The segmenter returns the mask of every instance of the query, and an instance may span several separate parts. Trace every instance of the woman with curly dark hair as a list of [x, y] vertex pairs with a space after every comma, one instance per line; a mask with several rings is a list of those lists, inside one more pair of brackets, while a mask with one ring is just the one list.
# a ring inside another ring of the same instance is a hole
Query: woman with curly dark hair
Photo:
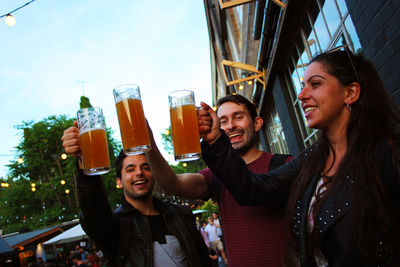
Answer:
[[203, 138], [203, 157], [217, 178], [221, 179], [240, 204], [248, 205], [267, 204], [278, 204], [286, 208], [290, 235], [287, 256], [287, 265], [313, 266], [400, 266], [400, 252], [399, 248], [400, 232], [400, 190], [399, 135], [396, 127], [400, 121], [397, 107], [393, 105], [373, 65], [361, 56], [352, 54], [346, 47], [344, 49], [320, 54], [311, 61], [304, 75], [302, 91], [298, 95], [309, 127], [319, 129], [319, 135], [317, 143], [307, 148], [292, 161], [281, 167], [266, 174], [256, 175], [247, 170], [246, 165], [232, 149], [228, 139], [219, 129], [219, 121], [208, 105], [202, 103], [204, 109], [198, 112], [200, 130]]

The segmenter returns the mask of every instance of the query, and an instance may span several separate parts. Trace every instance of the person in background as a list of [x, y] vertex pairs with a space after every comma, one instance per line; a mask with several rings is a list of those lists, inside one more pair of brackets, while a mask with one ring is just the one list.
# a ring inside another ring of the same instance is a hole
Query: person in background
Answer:
[[205, 230], [205, 228], [207, 224], [206, 222], [203, 222], [202, 226], [200, 227], [200, 231], [203, 239], [207, 247], [211, 246], [210, 245], [209, 238], [208, 239], [208, 234]]
[[223, 245], [221, 240], [218, 235], [218, 230], [216, 229], [220, 228], [220, 226], [215, 224], [213, 219], [212, 217], [208, 217], [208, 223], [205, 227], [204, 229], [208, 236], [210, 244], [209, 248], [210, 247], [216, 251], [218, 251], [220, 254], [226, 265], [227, 261]]
[[101, 265], [101, 260], [99, 256], [97, 254], [96, 249], [92, 247], [92, 248], [88, 256], [88, 261], [90, 266], [93, 267], [100, 267]]
[[202, 103], [204, 110], [197, 112], [203, 144], [202, 155], [207, 164], [241, 204], [254, 205], [273, 203], [287, 208], [287, 220], [290, 231], [288, 252], [286, 266], [400, 266], [400, 144], [398, 128], [400, 117], [398, 108], [392, 103], [374, 66], [360, 55], [354, 55], [344, 46], [345, 51], [338, 50], [320, 54], [311, 61], [304, 74], [302, 82], [302, 89], [298, 96], [301, 103], [308, 126], [319, 130], [317, 143], [307, 148], [292, 161], [281, 167], [266, 174], [253, 174], [247, 167], [245, 162], [233, 150], [228, 136], [220, 132], [218, 116], [208, 105]]
[[212, 214], [213, 222], [217, 227], [217, 233], [221, 241], [223, 242], [223, 240], [222, 235], [223, 235], [221, 222], [220, 221], [219, 216], [217, 212], [213, 212]]
[[[286, 242], [282, 209], [276, 209], [275, 205], [266, 205], [255, 207], [248, 207], [239, 205], [232, 195], [213, 174], [210, 169], [205, 169], [195, 173], [175, 174], [159, 151], [150, 130], [151, 150], [146, 155], [156, 180], [168, 194], [177, 195], [189, 198], [206, 200], [211, 197], [218, 202], [223, 227], [224, 241], [227, 260], [230, 266], [282, 266], [285, 252]], [[282, 164], [291, 159], [286, 155], [274, 154], [262, 151], [258, 147], [258, 136], [263, 124], [262, 118], [258, 116], [255, 106], [242, 95], [227, 95], [217, 101], [217, 115], [221, 121], [220, 129], [226, 133], [235, 151], [246, 163], [251, 170], [257, 173], [263, 173]]]
[[73, 253], [72, 257], [72, 261], [75, 265], [77, 267], [89, 267], [89, 265], [88, 265], [82, 261], [82, 257], [80, 253]]
[[83, 247], [79, 247], [78, 250], [78, 252], [81, 256], [81, 261], [86, 264], [90, 263], [89, 262], [88, 258], [89, 254]]

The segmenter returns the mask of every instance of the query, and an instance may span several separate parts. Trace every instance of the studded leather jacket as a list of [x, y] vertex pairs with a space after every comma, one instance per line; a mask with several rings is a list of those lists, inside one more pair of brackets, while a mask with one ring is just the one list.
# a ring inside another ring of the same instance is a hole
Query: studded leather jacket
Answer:
[[[110, 262], [111, 266], [152, 266], [153, 257], [152, 238], [149, 224], [144, 215], [128, 203], [123, 196], [122, 205], [113, 212], [109, 205], [100, 176], [94, 176], [88, 177], [83, 174], [82, 170], [78, 170], [77, 179], [77, 184], [81, 211], [80, 222], [84, 230], [91, 239], [96, 242], [97, 247], [102, 250], [105, 256]], [[188, 266], [209, 266], [209, 260], [208, 251], [200, 233], [195, 226], [193, 214], [188, 207], [176, 205], [166, 204], [153, 197], [153, 202], [156, 209], [162, 217], [168, 230], [176, 237], [180, 244], [185, 256]]]
[[[212, 146], [202, 143], [202, 154], [203, 158], [216, 177], [221, 180], [240, 205], [263, 205], [272, 203], [280, 205], [284, 209], [287, 201], [290, 188], [302, 167], [315, 148], [315, 145], [308, 148], [290, 162], [265, 174], [252, 174], [247, 168], [245, 163], [232, 148], [226, 135], [224, 133]], [[320, 250], [330, 266], [378, 266], [377, 262], [367, 262], [358, 247], [354, 238], [351, 208], [352, 204], [351, 189], [354, 182], [350, 174], [337, 189], [329, 194], [314, 222], [314, 226], [318, 232], [317, 237]], [[295, 264], [301, 266], [316, 266], [314, 259], [308, 256], [307, 249], [308, 228], [307, 215], [310, 201], [320, 176], [316, 175], [311, 181], [304, 193], [297, 201], [293, 217], [293, 231], [297, 240], [297, 251], [295, 255], [291, 255], [287, 258], [295, 259], [287, 263], [289, 267]], [[398, 182], [394, 185], [399, 189], [400, 179], [399, 174], [387, 173], [383, 175], [395, 176], [393, 180]], [[381, 154], [391, 153], [388, 148], [381, 148], [382, 144], [379, 148]], [[384, 244], [376, 244], [379, 250], [385, 251]], [[382, 261], [385, 262], [385, 254]], [[386, 166], [385, 163], [379, 166]]]

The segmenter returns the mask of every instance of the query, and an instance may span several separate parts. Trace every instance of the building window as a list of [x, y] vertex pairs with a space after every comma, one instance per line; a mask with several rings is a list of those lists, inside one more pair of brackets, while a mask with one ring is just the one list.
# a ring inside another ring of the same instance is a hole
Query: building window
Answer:
[[266, 132], [267, 138], [269, 145], [270, 150], [272, 153], [289, 154], [289, 150], [288, 149], [287, 144], [281, 123], [279, 116], [279, 115], [274, 109], [270, 114], [270, 116], [268, 122], [266, 126]]
[[292, 57], [291, 65], [288, 69], [291, 79], [288, 84], [288, 88], [292, 88], [291, 98], [303, 141], [306, 147], [315, 142], [317, 130], [309, 128], [307, 125], [300, 102], [297, 97], [301, 90], [301, 84], [304, 72], [310, 60], [322, 51], [326, 51], [338, 46], [345, 44], [354, 52], [358, 52], [362, 49], [352, 21], [348, 11], [344, 0], [337, 0], [325, 1], [321, 4], [322, 1], [317, 0], [319, 9], [319, 13], [314, 23], [312, 23], [311, 15], [307, 14], [310, 25], [311, 31], [307, 34], [302, 31], [300, 33], [301, 43], [296, 46], [295, 54]]

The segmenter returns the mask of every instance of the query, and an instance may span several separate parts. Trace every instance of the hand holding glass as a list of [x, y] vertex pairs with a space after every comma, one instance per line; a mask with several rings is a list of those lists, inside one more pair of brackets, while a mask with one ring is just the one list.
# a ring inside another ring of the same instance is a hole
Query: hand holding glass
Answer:
[[201, 152], [199, 131], [195, 104], [194, 93], [189, 90], [178, 90], [180, 91], [175, 91], [169, 94], [169, 100], [171, 124], [172, 137], [174, 150], [175, 160], [180, 161], [185, 161], [196, 160], [200, 158]]
[[110, 165], [104, 118], [101, 108], [92, 107], [78, 110], [77, 115], [78, 125], [80, 133], [81, 158], [83, 162], [83, 170], [86, 175], [97, 175], [106, 173], [110, 171]]

